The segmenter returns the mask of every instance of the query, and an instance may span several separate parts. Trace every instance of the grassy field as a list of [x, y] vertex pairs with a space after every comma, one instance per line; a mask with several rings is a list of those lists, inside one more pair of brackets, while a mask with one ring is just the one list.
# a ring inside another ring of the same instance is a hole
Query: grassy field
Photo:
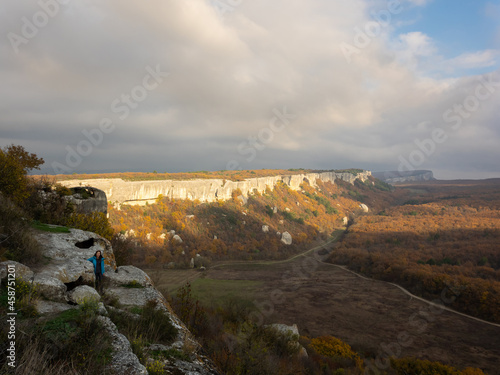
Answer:
[[194, 297], [196, 298], [205, 305], [217, 307], [219, 306], [223, 306], [230, 301], [235, 301], [241, 304], [251, 306], [253, 300], [259, 289], [262, 285], [262, 282], [258, 281], [244, 280], [225, 280], [205, 278], [198, 278], [191, 284]]

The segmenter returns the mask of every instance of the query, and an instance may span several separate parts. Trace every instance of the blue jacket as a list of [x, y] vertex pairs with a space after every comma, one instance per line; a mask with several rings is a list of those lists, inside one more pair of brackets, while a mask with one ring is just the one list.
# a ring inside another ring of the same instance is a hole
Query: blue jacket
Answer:
[[[93, 263], [94, 267], [94, 274], [96, 270], [96, 262], [97, 264], [96, 257], [94, 256], [88, 259], [87, 260]], [[101, 257], [101, 274], [104, 274], [105, 271], [104, 266], [104, 257]]]

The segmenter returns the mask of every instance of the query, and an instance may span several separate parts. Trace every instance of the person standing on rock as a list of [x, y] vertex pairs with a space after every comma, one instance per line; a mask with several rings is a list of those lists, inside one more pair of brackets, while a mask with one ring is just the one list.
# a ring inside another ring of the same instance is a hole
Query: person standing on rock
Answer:
[[100, 252], [99, 250], [95, 252], [94, 256], [88, 259], [87, 260], [93, 263], [94, 268], [95, 280], [95, 286], [97, 290], [101, 289], [102, 291], [102, 277], [105, 271], [104, 266], [104, 259], [106, 259], [102, 257], [101, 250]]

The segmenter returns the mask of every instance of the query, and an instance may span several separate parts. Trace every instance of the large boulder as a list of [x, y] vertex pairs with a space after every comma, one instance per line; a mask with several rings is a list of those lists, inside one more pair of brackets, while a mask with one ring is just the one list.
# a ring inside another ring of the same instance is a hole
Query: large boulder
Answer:
[[67, 291], [67, 287], [62, 281], [57, 278], [49, 276], [45, 274], [36, 274], [34, 277], [34, 282], [37, 286], [37, 290], [39, 294], [48, 300], [59, 302], [67, 302], [67, 297], [66, 293]]
[[362, 203], [362, 204], [359, 205], [359, 207], [364, 211], [362, 212], [368, 213], [369, 211], [369, 209], [367, 205]]
[[117, 287], [124, 286], [134, 286], [149, 287], [153, 285], [151, 278], [143, 271], [137, 267], [131, 266], [121, 266], [117, 268], [116, 272], [109, 272], [104, 274], [109, 281], [110, 285]]
[[300, 337], [298, 328], [296, 324], [290, 326], [283, 324], [273, 324], [268, 326], [271, 329], [288, 341], [288, 346], [291, 350], [296, 351], [299, 358], [307, 358], [308, 356], [306, 349], [299, 343], [299, 337]]
[[95, 289], [90, 287], [86, 285], [81, 285], [68, 292], [68, 297], [70, 301], [79, 305], [91, 300], [98, 302], [101, 298], [99, 294]]
[[281, 235], [281, 242], [285, 244], [286, 245], [291, 245], [292, 243], [292, 236], [287, 232], [283, 232]]
[[269, 232], [269, 226], [267, 225], [262, 225], [262, 232], [267, 233]]

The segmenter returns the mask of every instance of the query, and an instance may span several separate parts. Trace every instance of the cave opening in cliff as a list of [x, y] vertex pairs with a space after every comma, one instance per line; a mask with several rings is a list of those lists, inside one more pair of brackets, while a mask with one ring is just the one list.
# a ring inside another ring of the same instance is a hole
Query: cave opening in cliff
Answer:
[[82, 249], [87, 249], [95, 245], [95, 239], [93, 238], [89, 238], [89, 239], [75, 243], [75, 246]]

